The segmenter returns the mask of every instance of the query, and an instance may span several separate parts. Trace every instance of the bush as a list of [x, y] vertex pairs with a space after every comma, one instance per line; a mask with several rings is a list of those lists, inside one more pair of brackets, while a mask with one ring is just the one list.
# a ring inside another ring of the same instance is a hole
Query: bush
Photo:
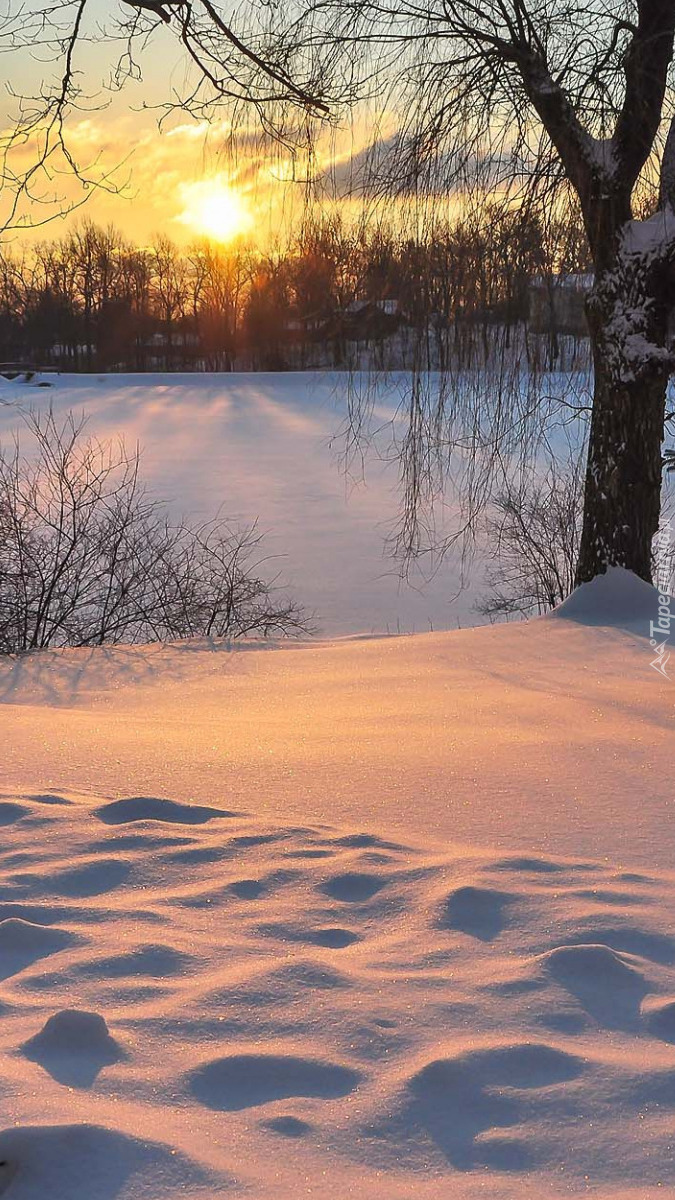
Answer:
[[60, 424], [51, 412], [23, 417], [30, 444], [26, 454], [18, 435], [9, 451], [0, 448], [0, 653], [17, 653], [54, 646], [82, 646], [174, 640], [189, 637], [239, 638], [248, 635], [295, 635], [309, 631], [304, 611], [257, 574], [265, 560], [261, 555], [261, 537], [255, 525], [235, 531], [220, 516], [198, 525], [170, 520], [165, 503], [153, 498], [139, 478], [140, 452], [128, 455], [123, 443], [102, 442], [84, 435], [84, 423], [69, 415]]
[[570, 450], [567, 461], [560, 462], [552, 454], [545, 470], [522, 475], [515, 481], [509, 481], [504, 491], [497, 497], [487, 524], [488, 541], [493, 561], [486, 571], [490, 594], [479, 602], [477, 610], [492, 620], [515, 615], [528, 616], [547, 612], [563, 601], [573, 591], [582, 524], [584, 480], [584, 453]]

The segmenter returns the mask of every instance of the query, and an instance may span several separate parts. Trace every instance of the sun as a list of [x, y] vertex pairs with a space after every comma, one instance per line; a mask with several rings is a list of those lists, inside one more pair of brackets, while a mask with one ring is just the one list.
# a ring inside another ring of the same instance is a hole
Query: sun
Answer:
[[196, 233], [216, 241], [229, 242], [246, 233], [254, 226], [253, 216], [242, 195], [224, 180], [216, 177], [181, 186], [181, 197], [184, 207], [177, 219]]

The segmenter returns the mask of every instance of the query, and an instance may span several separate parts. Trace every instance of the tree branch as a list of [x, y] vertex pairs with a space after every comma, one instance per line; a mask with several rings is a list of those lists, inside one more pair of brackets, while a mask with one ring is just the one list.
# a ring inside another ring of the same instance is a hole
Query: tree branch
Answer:
[[669, 67], [672, 60], [675, 35], [675, 6], [671, 0], [638, 0], [638, 22], [623, 59], [625, 83], [624, 101], [617, 120], [614, 139], [617, 162], [628, 186], [632, 189], [652, 150], [661, 120]]
[[329, 112], [328, 106], [323, 102], [296, 85], [292, 81], [288, 76], [268, 63], [247, 46], [222, 19], [210, 0], [201, 0], [203, 6], [212, 22], [228, 41], [246, 58], [262, 71], [266, 76], [286, 89], [297, 100], [307, 107], [317, 110], [325, 114]]
[[582, 125], [564, 89], [553, 79], [547, 63], [542, 53], [529, 51], [521, 56], [517, 62], [526, 92], [559, 155], [571, 183], [582, 198], [587, 191], [591, 171], [593, 139]]

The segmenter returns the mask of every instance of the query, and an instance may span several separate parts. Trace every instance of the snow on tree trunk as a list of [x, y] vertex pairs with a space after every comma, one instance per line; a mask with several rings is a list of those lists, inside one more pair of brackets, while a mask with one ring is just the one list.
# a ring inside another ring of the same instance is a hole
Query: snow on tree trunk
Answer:
[[652, 542], [658, 528], [661, 490], [661, 444], [663, 433], [666, 387], [662, 372], [628, 383], [618, 384], [597, 364], [584, 502], [584, 517], [577, 573], [577, 584], [589, 581], [612, 565], [625, 567], [650, 583], [652, 578]]
[[662, 459], [666, 396], [672, 356], [667, 344], [668, 282], [664, 269], [663, 242], [650, 241], [649, 222], [630, 222], [624, 229], [613, 270], [600, 275], [587, 306], [593, 356], [595, 381], [584, 502], [584, 516], [576, 583], [587, 582], [613, 565], [625, 567], [650, 583], [652, 578], [652, 543], [658, 529], [661, 499]]

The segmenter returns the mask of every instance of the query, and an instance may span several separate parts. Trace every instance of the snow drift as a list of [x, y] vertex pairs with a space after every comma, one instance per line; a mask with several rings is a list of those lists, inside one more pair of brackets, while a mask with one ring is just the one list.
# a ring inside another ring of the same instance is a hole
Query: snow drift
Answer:
[[634, 1200], [671, 1191], [675, 1161], [675, 961], [672, 793], [674, 684], [653, 671], [644, 626], [656, 594], [638, 581], [610, 572], [551, 616], [528, 624], [454, 633], [234, 651], [207, 645], [52, 652], [0, 664], [4, 766], [0, 816], [0, 1079], [4, 1132], [0, 1132], [0, 1195], [12, 1200], [124, 1200], [253, 1196], [262, 1200], [311, 1195], [515, 1200], [588, 1194]]

